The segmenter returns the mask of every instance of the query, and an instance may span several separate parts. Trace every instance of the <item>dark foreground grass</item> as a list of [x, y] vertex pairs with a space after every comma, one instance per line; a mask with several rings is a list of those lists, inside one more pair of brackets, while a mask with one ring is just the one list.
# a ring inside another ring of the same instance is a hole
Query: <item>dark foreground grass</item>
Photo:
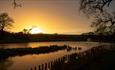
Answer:
[[82, 66], [80, 70], [115, 70], [115, 51], [109, 51], [107, 52], [103, 54], [102, 54], [96, 58], [94, 59], [90, 62], [86, 64], [84, 65], [86, 66]]
[[69, 46], [64, 45], [64, 46], [51, 45], [53, 46], [45, 46], [34, 48], [21, 48], [7, 49], [0, 49], [0, 59], [6, 58], [10, 56], [13, 56], [20, 55], [20, 56], [28, 54], [36, 54], [45, 53], [52, 52], [65, 49]]
[[70, 57], [68, 63], [64, 64], [63, 69], [59, 69], [62, 70], [115, 70], [115, 50], [108, 50], [103, 47], [104, 46], [100, 46], [98, 47], [93, 47], [93, 48], [83, 52], [75, 54], [70, 55]]

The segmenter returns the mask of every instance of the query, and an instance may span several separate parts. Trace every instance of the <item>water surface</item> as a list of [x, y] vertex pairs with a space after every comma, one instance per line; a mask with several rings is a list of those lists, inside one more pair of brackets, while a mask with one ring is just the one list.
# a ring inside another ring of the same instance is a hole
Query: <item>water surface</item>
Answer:
[[3, 49], [12, 48], [26, 48], [31, 47], [33, 48], [41, 46], [57, 45], [66, 45], [64, 44], [74, 47], [79, 47], [83, 48], [81, 50], [77, 50], [69, 51], [69, 52], [66, 50], [61, 50], [54, 52], [47, 53], [43, 54], [33, 54], [29, 55], [28, 53], [28, 55], [20, 56], [8, 57], [10, 58], [0, 60], [0, 70], [27, 70], [31, 68], [32, 67], [36, 66], [52, 61], [62, 57], [68, 54], [71, 54], [77, 52], [82, 52], [91, 48], [95, 46], [102, 45], [102, 44], [109, 45], [110, 45], [110, 43], [106, 43], [90, 42], [32, 42], [30, 43], [22, 43], [6, 44], [0, 44], [0, 48], [5, 48]]

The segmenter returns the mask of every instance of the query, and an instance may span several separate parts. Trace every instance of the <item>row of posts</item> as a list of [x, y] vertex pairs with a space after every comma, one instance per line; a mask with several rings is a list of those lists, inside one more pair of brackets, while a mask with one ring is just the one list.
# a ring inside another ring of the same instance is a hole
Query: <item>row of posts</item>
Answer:
[[26, 70], [59, 70], [57, 69], [55, 68], [60, 68], [58, 67], [69, 62], [77, 62], [79, 67], [80, 64], [82, 64], [88, 61], [88, 59], [89, 61], [91, 57], [92, 58], [99, 54], [103, 52], [104, 50], [103, 46], [98, 46], [100, 47], [94, 47], [86, 51], [78, 53], [75, 53], [70, 55], [66, 55], [60, 58], [58, 58], [52, 61], [42, 64], [37, 66], [36, 64], [36, 66]]
[[60, 64], [63, 64], [64, 60], [65, 62], [66, 56], [64, 56], [60, 58], [54, 60], [40, 65], [36, 65], [36, 66], [29, 69], [26, 70], [56, 70], [56, 68], [55, 67]]

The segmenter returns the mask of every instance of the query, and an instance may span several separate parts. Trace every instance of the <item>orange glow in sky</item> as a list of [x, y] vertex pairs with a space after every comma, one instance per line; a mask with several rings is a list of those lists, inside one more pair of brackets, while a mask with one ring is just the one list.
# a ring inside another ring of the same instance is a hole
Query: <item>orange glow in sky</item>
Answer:
[[37, 26], [39, 29], [43, 30], [43, 33], [53, 33], [70, 34], [78, 34], [91, 31], [92, 29], [90, 27], [90, 23], [85, 16], [81, 14], [81, 16], [78, 9], [79, 3], [77, 0], [21, 0], [21, 3], [20, 0], [19, 1], [22, 5], [21, 9], [20, 7], [19, 7], [15, 9], [13, 8], [11, 3], [10, 0], [0, 0], [0, 13], [3, 12], [7, 12], [9, 15], [10, 16], [14, 19], [15, 23], [13, 25], [14, 27], [9, 31], [15, 32], [19, 32], [23, 30], [24, 29], [29, 29], [33, 26]]
[[30, 32], [32, 34], [36, 34], [44, 32], [40, 29], [36, 27], [35, 27], [31, 29]]

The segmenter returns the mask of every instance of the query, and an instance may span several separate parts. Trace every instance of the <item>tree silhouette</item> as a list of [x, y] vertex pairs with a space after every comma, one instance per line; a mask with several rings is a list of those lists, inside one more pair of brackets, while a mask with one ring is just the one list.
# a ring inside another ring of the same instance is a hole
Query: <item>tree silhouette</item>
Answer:
[[14, 23], [13, 19], [10, 17], [9, 16], [7, 13], [1, 13], [0, 16], [0, 31], [4, 31], [6, 29], [11, 27], [12, 25], [12, 23]]
[[115, 33], [115, 12], [110, 14], [111, 13], [103, 12], [105, 13], [95, 16], [95, 20], [92, 22], [91, 27], [95, 27], [96, 28], [95, 32], [98, 33], [106, 33], [111, 34]]
[[23, 29], [23, 31], [21, 31], [25, 34], [28, 34], [28, 29]]
[[17, 0], [13, 0], [12, 4], [15, 10], [16, 7], [21, 7], [23, 6], [15, 1]]
[[95, 14], [96, 13], [100, 13], [104, 12], [106, 8], [110, 6], [111, 2], [115, 0], [80, 0], [80, 10], [84, 11], [82, 12], [88, 15]]
[[81, 11], [87, 16], [90, 18], [90, 17], [95, 19], [93, 21], [93, 23], [92, 21], [91, 27], [95, 27], [95, 32], [98, 33], [102, 33], [109, 32], [111, 34], [115, 33], [115, 13], [111, 13], [109, 12], [108, 14], [107, 7], [109, 7], [112, 2], [113, 1], [115, 0], [80, 0], [80, 11]]

